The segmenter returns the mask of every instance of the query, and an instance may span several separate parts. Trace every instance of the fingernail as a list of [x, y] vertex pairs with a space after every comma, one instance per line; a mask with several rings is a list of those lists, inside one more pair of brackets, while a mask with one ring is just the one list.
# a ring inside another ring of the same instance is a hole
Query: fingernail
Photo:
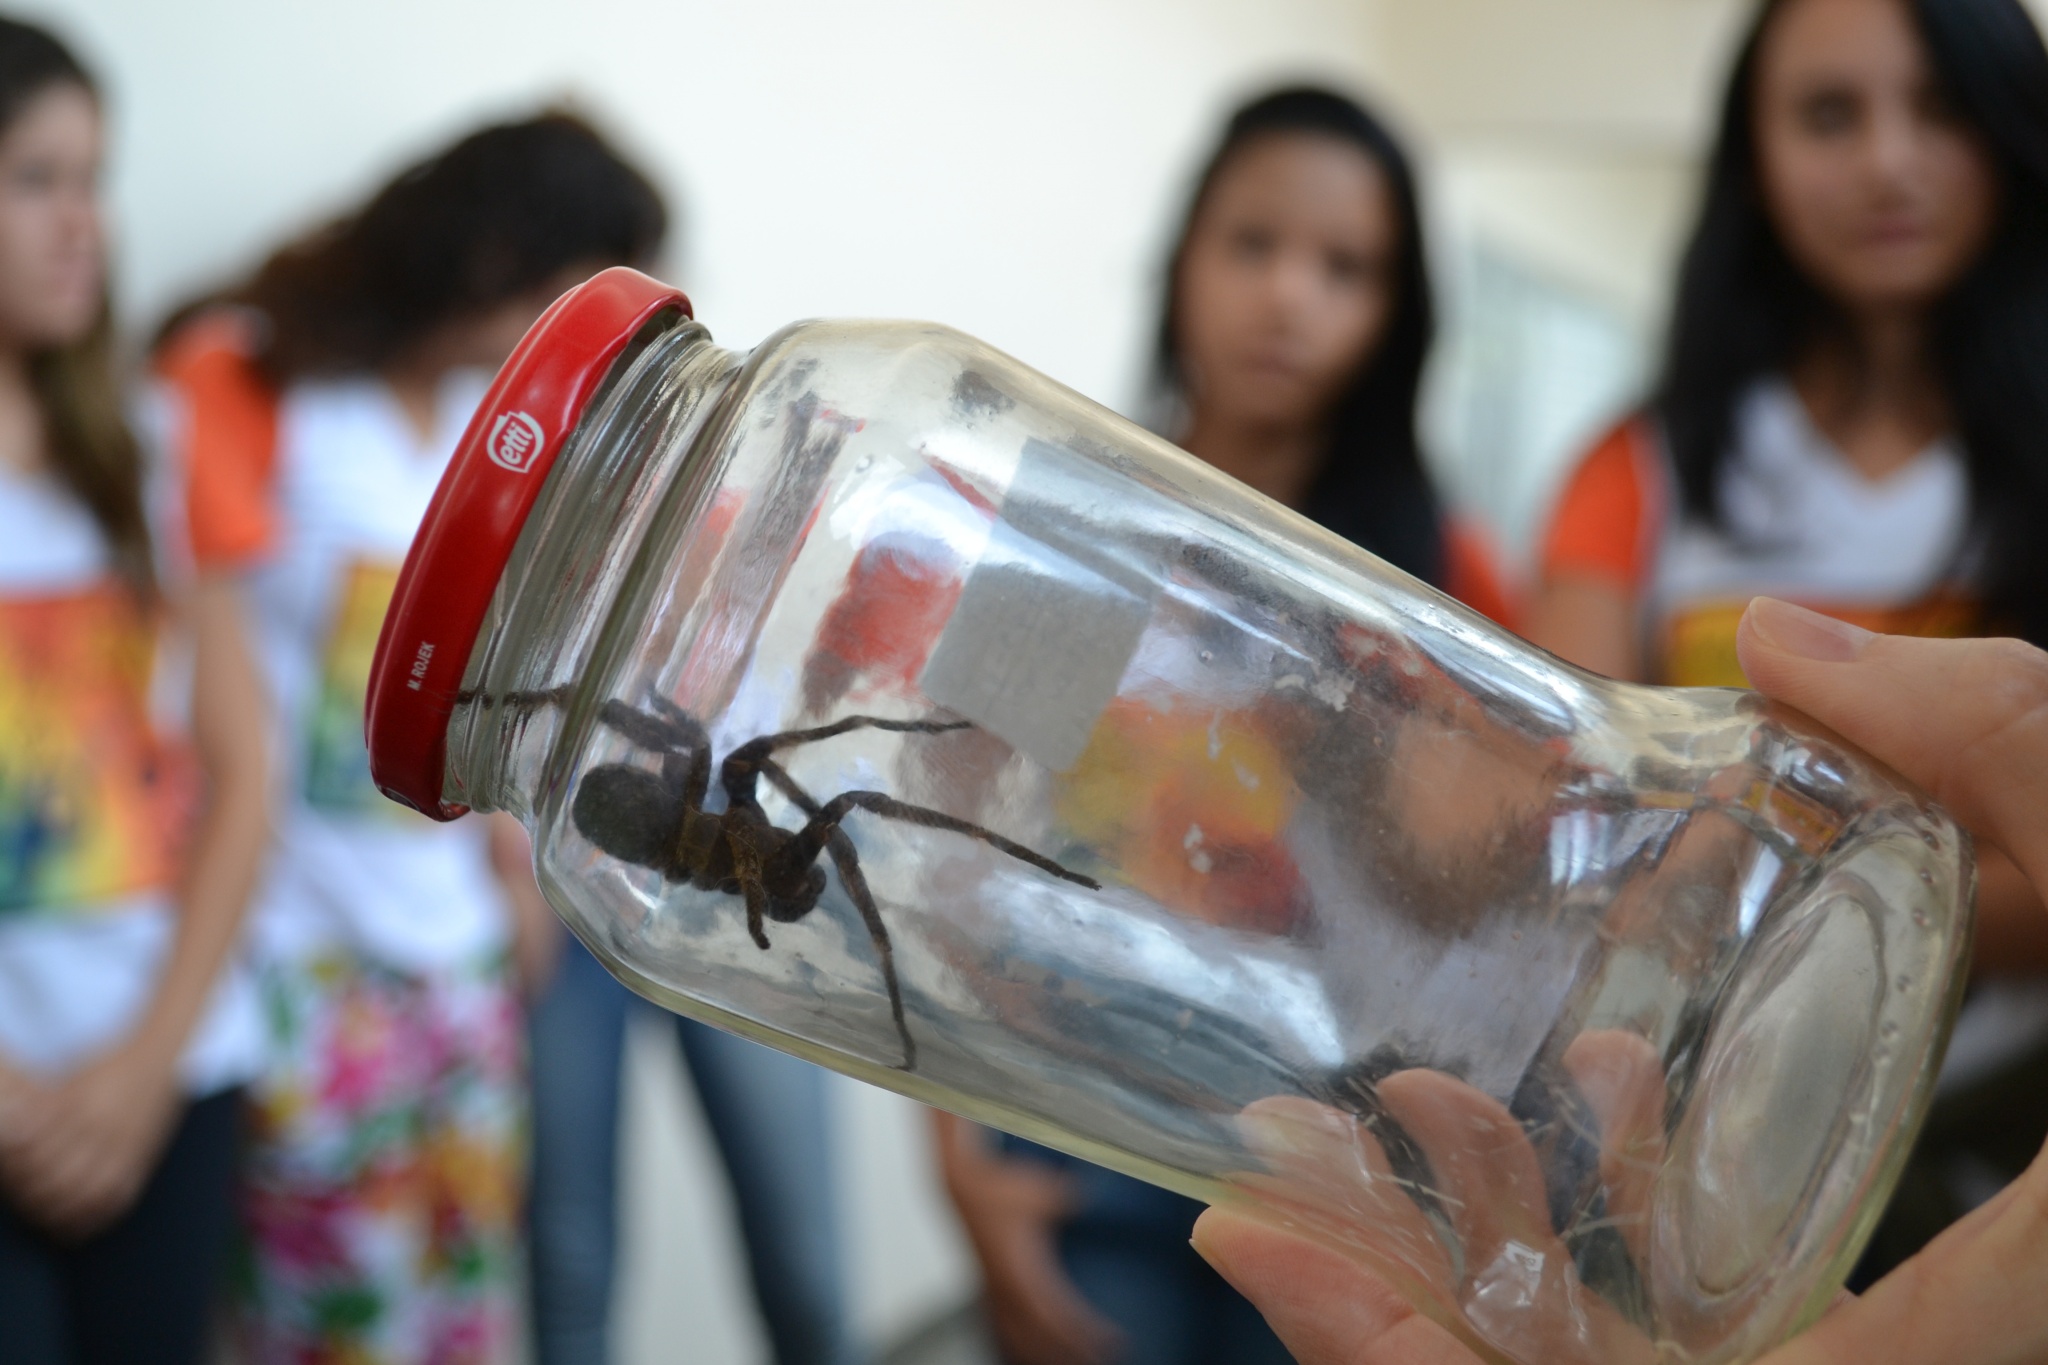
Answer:
[[1855, 660], [1876, 636], [1873, 632], [1775, 598], [1759, 597], [1751, 601], [1747, 613], [1753, 632], [1766, 644], [1794, 656], [1821, 662], [1847, 662]]

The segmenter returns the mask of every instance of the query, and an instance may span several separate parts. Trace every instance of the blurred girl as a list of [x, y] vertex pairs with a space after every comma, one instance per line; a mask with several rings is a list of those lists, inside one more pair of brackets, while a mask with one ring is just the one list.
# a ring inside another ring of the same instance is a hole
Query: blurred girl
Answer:
[[[9, 1362], [197, 1362], [230, 1226], [239, 1093], [258, 1061], [260, 1026], [246, 980], [226, 966], [265, 841], [265, 755], [260, 693], [227, 582], [166, 572], [147, 527], [144, 467], [124, 418], [114, 370], [99, 198], [102, 116], [91, 80], [65, 48], [39, 29], [0, 19], [0, 1352]], [[190, 668], [190, 732], [199, 772], [152, 727], [152, 676], [159, 631], [172, 622]]]
[[553, 925], [531, 881], [526, 846], [509, 820], [438, 826], [381, 798], [369, 779], [361, 721], [371, 654], [401, 561], [443, 468], [494, 370], [556, 294], [602, 266], [646, 261], [663, 235], [665, 213], [652, 187], [579, 120], [554, 114], [482, 130], [398, 176], [359, 210], [282, 250], [226, 299], [188, 314], [165, 341], [159, 367], [179, 414], [174, 441], [187, 472], [192, 548], [201, 565], [238, 577], [282, 742], [276, 857], [258, 897], [251, 935], [269, 1034], [244, 1172], [247, 1253], [237, 1307], [251, 1359], [449, 1362], [506, 1360], [513, 1344], [525, 1111], [513, 951], [529, 981], [544, 978]]
[[[1424, 468], [1415, 428], [1415, 400], [1434, 324], [1416, 195], [1407, 157], [1379, 121], [1347, 98], [1317, 89], [1288, 89], [1257, 100], [1238, 111], [1203, 173], [1170, 260], [1154, 373], [1168, 429], [1194, 455], [1399, 566], [1499, 616], [1501, 601], [1474, 540], [1448, 524]], [[984, 1271], [991, 1324], [1006, 1360], [1022, 1365], [1109, 1361], [1248, 1365], [1290, 1359], [1256, 1312], [1198, 1259], [1187, 1242], [1199, 1206], [1192, 1201], [1013, 1139], [994, 1147], [974, 1125], [936, 1115], [942, 1172]], [[1201, 901], [1179, 888], [1167, 898], [1249, 928], [1284, 922], [1287, 911], [1275, 830], [1243, 832], [1243, 876], [1226, 876], [1233, 858], [1205, 861]]]
[[[1662, 381], [1648, 408], [1595, 447], [1568, 484], [1544, 542], [1541, 588], [1526, 625], [1532, 639], [1608, 675], [1694, 685], [1741, 684], [1734, 630], [1752, 595], [1778, 596], [1882, 632], [1929, 635], [2015, 633], [2048, 644], [2048, 141], [2048, 54], [2019, 0], [1773, 0], [1762, 7], [1732, 75], [1699, 223], [1685, 261]], [[1944, 1096], [1868, 1268], [1881, 1271], [2026, 1166], [2048, 1131], [2048, 992], [2031, 983], [1981, 989], [1965, 1014], [1943, 1082]], [[1983, 850], [1978, 952], [1979, 976], [2039, 972], [2048, 967], [2048, 917], [2008, 859]]]

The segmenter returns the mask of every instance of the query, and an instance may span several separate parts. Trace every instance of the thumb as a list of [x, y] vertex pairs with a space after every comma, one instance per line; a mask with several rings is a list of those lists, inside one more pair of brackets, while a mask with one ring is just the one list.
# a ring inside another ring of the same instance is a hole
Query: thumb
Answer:
[[1439, 1325], [1425, 1317], [1385, 1281], [1331, 1247], [1234, 1210], [1213, 1207], [1202, 1214], [1193, 1228], [1193, 1246], [1221, 1276], [1257, 1307], [1301, 1365], [1478, 1365], [1478, 1358]]
[[1753, 600], [1739, 628], [1738, 649], [1744, 670], [1760, 692], [1810, 715], [1929, 791], [1972, 830], [1999, 845], [2021, 865], [2038, 888], [2048, 888], [2048, 654], [2014, 639], [1938, 640], [1878, 635], [1771, 598]]

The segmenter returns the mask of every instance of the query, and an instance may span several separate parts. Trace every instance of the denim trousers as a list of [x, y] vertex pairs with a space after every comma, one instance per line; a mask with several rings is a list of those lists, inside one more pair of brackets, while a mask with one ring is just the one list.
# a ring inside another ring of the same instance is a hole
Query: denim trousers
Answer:
[[[623, 1047], [629, 1011], [639, 1002], [571, 937], [552, 983], [529, 1015], [533, 1101], [533, 1174], [529, 1200], [530, 1246], [536, 1365], [607, 1365], [617, 1236], [618, 1125]], [[856, 1358], [843, 1293], [833, 1147], [827, 1125], [825, 1074], [812, 1065], [693, 1021], [675, 1018], [678, 1040], [735, 1196], [754, 1292], [778, 1365], [846, 1365]]]
[[1290, 1365], [1293, 1359], [1259, 1313], [1195, 1253], [1188, 1239], [1203, 1206], [1191, 1199], [1007, 1134], [1001, 1148], [1015, 1159], [1040, 1161], [1066, 1173], [1075, 1185], [1076, 1210], [1059, 1232], [1058, 1251], [1064, 1269], [1084, 1299], [1123, 1332], [1124, 1346], [1117, 1365]]
[[211, 1315], [229, 1258], [234, 1212], [235, 1168], [242, 1123], [242, 1091], [235, 1087], [189, 1103], [146, 1183], [129, 1209], [110, 1225], [82, 1240], [57, 1239], [0, 1203], [0, 1365], [199, 1365], [216, 1358], [209, 1346]]

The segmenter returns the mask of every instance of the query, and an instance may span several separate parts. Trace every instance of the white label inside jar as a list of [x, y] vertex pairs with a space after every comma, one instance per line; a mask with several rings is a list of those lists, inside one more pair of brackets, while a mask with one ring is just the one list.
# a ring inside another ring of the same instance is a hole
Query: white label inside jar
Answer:
[[1113, 698], [1150, 619], [1157, 580], [1134, 543], [1119, 543], [1104, 499], [1146, 494], [1119, 487], [1090, 460], [1034, 440], [1027, 445], [1001, 513], [919, 681], [930, 700], [982, 726], [1049, 771], [1065, 772], [1079, 759], [1102, 712]]

